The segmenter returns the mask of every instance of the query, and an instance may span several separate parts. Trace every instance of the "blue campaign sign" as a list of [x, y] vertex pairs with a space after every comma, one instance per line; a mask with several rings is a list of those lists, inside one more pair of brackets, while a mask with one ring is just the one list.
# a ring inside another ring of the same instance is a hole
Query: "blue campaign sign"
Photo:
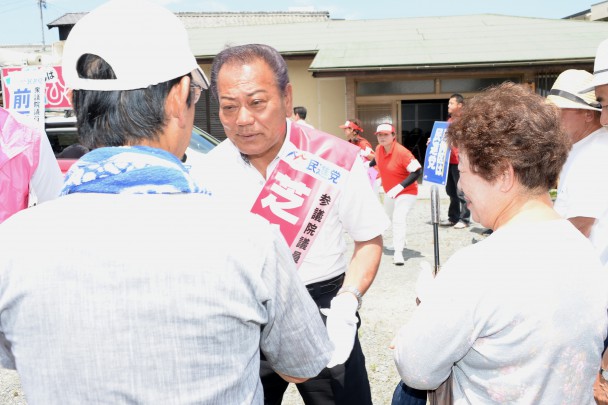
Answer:
[[449, 122], [440, 121], [436, 121], [431, 132], [430, 140], [426, 152], [423, 174], [423, 181], [444, 186], [447, 180], [449, 164], [450, 149], [445, 138], [445, 134], [449, 125]]

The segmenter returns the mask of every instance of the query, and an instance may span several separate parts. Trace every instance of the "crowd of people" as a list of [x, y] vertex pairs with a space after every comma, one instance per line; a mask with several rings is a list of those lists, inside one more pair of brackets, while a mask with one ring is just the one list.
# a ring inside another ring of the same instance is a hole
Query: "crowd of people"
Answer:
[[[45, 167], [46, 186], [39, 185], [46, 138], [0, 110], [2, 209], [0, 232], [0, 367], [18, 370], [28, 403], [280, 404], [288, 385], [294, 382], [305, 404], [373, 404], [358, 328], [362, 328], [359, 311], [379, 269], [384, 235], [391, 229], [394, 265], [404, 265], [408, 212], [415, 203], [422, 164], [398, 141], [393, 123], [381, 122], [375, 128], [376, 149], [363, 137], [363, 123], [354, 117], [342, 124], [346, 140], [321, 131], [306, 122], [307, 108], [293, 105], [293, 90], [285, 61], [276, 49], [260, 43], [227, 47], [214, 57], [209, 80], [192, 54], [184, 26], [172, 12], [147, 0], [110, 0], [81, 19], [72, 30], [64, 46], [63, 71], [77, 119], [80, 140], [87, 150], [62, 179]], [[608, 39], [599, 46], [593, 74], [576, 69], [561, 73], [546, 99], [522, 85], [507, 83], [489, 88], [466, 101], [457, 93], [448, 101], [452, 119], [446, 136], [452, 152], [449, 171], [450, 227], [465, 229], [471, 219], [494, 232], [491, 236], [452, 255], [435, 277], [422, 268], [417, 308], [393, 341], [395, 364], [403, 381], [392, 403], [426, 403], [426, 391], [433, 404], [447, 392], [452, 397], [447, 403], [591, 404], [607, 400], [608, 359], [603, 357], [608, 328], [608, 195], [600, 177], [608, 170], [608, 112]], [[195, 105], [204, 91], [210, 91], [219, 103], [219, 117], [228, 138], [206, 155], [203, 164], [190, 168], [182, 163], [194, 122]], [[369, 170], [377, 170], [384, 192], [383, 206], [370, 183]], [[41, 205], [27, 210], [29, 189], [35, 187]], [[101, 29], [111, 25], [114, 40], [96, 41]], [[348, 254], [344, 233], [354, 241], [353, 254]], [[558, 185], [555, 205], [548, 192]]]

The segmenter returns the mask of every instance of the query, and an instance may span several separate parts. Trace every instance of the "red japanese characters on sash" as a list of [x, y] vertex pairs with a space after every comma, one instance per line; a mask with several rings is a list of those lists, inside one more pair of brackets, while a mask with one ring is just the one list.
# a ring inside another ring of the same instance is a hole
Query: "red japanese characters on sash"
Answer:
[[358, 158], [359, 148], [331, 135], [315, 130], [302, 129], [299, 125], [291, 124], [290, 139], [297, 149], [281, 159], [269, 177], [250, 211], [265, 218], [270, 222], [279, 226], [281, 232], [291, 249], [295, 264], [299, 267], [310, 249], [336, 199], [347, 180], [354, 161]]

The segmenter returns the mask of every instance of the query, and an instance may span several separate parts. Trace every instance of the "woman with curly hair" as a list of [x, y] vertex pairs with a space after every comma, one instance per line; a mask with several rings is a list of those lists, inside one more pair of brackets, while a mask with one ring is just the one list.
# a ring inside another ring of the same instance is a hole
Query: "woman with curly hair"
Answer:
[[561, 130], [558, 110], [523, 85], [505, 83], [485, 91], [472, 99], [458, 121], [448, 129], [448, 141], [460, 151], [460, 183], [474, 220], [495, 231], [488, 239], [462, 249], [449, 259], [438, 274], [419, 295], [421, 303], [396, 338], [395, 360], [401, 377], [410, 387], [434, 390], [451, 375], [449, 386], [453, 391], [454, 403], [594, 404], [592, 386], [597, 373], [607, 328], [608, 286], [599, 261], [588, 241], [570, 222], [560, 217], [553, 209], [548, 190], [554, 186], [568, 153], [567, 135]]

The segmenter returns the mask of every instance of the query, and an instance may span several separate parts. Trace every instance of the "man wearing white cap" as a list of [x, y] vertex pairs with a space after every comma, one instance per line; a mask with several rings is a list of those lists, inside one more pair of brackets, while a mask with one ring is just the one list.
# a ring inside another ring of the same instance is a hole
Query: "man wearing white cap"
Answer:
[[259, 376], [260, 350], [283, 378], [299, 383], [320, 373], [331, 357], [332, 347], [315, 305], [299, 279], [288, 248], [280, 234], [261, 219], [247, 213], [224, 212], [212, 193], [198, 186], [180, 160], [188, 146], [193, 125], [195, 105], [208, 82], [190, 50], [186, 30], [178, 18], [168, 10], [145, 0], [112, 0], [85, 16], [74, 26], [64, 47], [63, 72], [67, 87], [71, 89], [81, 142], [93, 150], [78, 161], [67, 174], [62, 197], [16, 215], [0, 226], [0, 313], [0, 366], [17, 369], [29, 404], [38, 404], [262, 404], [263, 391]]
[[562, 126], [572, 142], [572, 149], [560, 175], [557, 198], [553, 207], [559, 214], [568, 219], [593, 243], [604, 266], [608, 264], [608, 188], [604, 184], [604, 179], [608, 169], [608, 131], [600, 124], [600, 108], [593, 91], [589, 89], [593, 78], [591, 74], [583, 70], [566, 70], [560, 74], [546, 99], [560, 108]]

